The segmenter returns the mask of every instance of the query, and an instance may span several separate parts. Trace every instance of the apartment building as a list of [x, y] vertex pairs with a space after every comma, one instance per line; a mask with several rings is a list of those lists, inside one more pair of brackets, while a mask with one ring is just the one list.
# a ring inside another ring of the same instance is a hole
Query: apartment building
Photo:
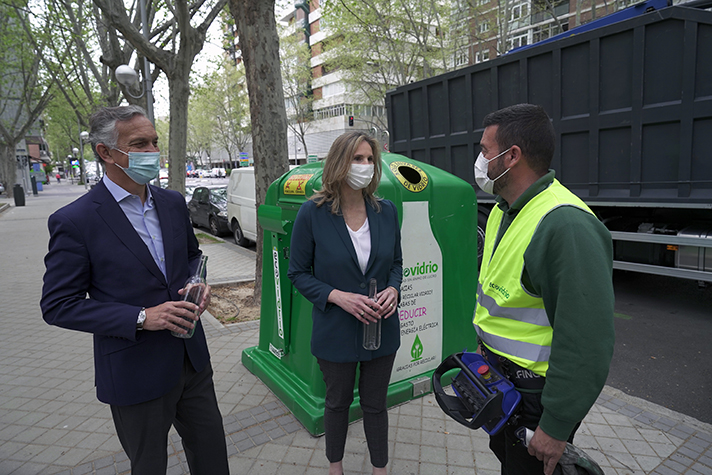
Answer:
[[460, 16], [456, 21], [461, 45], [455, 56], [455, 66], [462, 67], [493, 59], [509, 50], [541, 41], [580, 25], [625, 8], [637, 2], [633, 0], [460, 0], [457, 11]]
[[[326, 156], [331, 145], [338, 136], [348, 131], [361, 130], [374, 134], [381, 142], [387, 142], [387, 136], [380, 124], [385, 123], [385, 105], [365, 105], [358, 100], [357, 95], [350, 91], [341, 71], [330, 71], [328, 61], [334, 54], [338, 54], [338, 49], [329, 49], [329, 40], [337, 36], [330, 30], [322, 17], [321, 0], [296, 0], [294, 7], [283, 12], [278, 18], [285, 28], [283, 35], [296, 35], [309, 45], [311, 53], [310, 65], [312, 73], [309, 93], [313, 95], [311, 119], [305, 134], [306, 150], [301, 142], [300, 133], [295, 133], [292, 126], [288, 131], [288, 138], [290, 162], [299, 164], [307, 162], [307, 155], [322, 159]], [[288, 99], [286, 103], [288, 120], [293, 120], [294, 111]]]

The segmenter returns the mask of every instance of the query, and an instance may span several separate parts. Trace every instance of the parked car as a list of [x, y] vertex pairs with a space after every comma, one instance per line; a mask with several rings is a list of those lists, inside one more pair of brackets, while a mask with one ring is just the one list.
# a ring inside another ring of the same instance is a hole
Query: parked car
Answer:
[[246, 167], [242, 168], [237, 168], [232, 170], [229, 178], [227, 197], [228, 222], [236, 243], [242, 246], [248, 246], [251, 241], [256, 241], [257, 220], [255, 190], [254, 167]]
[[187, 205], [190, 201], [192, 197], [194, 191], [196, 187], [195, 185], [190, 185], [186, 184], [185, 187], [185, 200]]
[[212, 168], [210, 172], [210, 177], [215, 178], [222, 178], [226, 177], [226, 172], [225, 168], [217, 167], [216, 168]]
[[227, 186], [210, 187], [203, 186], [195, 188], [188, 205], [191, 222], [194, 227], [200, 226], [208, 228], [213, 235], [219, 236], [224, 234], [228, 234], [230, 230], [227, 219]]

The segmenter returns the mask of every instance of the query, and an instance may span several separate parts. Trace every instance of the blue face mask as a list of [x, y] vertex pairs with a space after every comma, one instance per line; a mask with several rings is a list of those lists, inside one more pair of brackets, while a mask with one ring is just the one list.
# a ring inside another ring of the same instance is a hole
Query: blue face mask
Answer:
[[121, 168], [133, 181], [140, 185], [144, 185], [157, 177], [160, 170], [160, 152], [131, 152], [127, 153], [118, 149], [114, 149], [129, 157], [129, 164], [128, 168], [124, 168], [115, 163], [117, 167]]

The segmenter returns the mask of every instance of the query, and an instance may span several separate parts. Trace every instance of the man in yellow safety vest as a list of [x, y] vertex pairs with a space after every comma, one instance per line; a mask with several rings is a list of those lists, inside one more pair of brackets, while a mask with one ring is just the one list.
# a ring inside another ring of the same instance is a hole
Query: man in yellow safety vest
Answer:
[[[474, 322], [483, 355], [512, 381], [522, 394], [522, 401], [515, 425], [510, 425], [490, 439], [490, 447], [501, 462], [503, 475], [552, 474], [567, 442], [572, 442], [574, 433], [600, 393], [607, 377], [614, 346], [614, 295], [612, 283], [612, 243], [610, 233], [583, 202], [555, 179], [555, 172], [549, 169], [554, 152], [555, 136], [551, 121], [542, 107], [528, 104], [519, 104], [489, 114], [484, 120], [485, 129], [480, 143], [482, 151], [475, 164], [475, 180], [483, 190], [496, 196], [496, 204], [488, 217], [483, 258], [479, 278]], [[513, 432], [522, 425], [536, 432], [526, 449]]]

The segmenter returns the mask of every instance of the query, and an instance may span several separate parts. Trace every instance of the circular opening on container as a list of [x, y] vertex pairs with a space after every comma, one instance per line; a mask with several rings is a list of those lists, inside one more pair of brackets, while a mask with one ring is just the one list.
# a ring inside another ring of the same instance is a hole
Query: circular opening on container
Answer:
[[408, 181], [413, 184], [418, 184], [421, 180], [421, 175], [417, 171], [410, 167], [406, 166], [399, 166], [398, 169], [399, 173]]

